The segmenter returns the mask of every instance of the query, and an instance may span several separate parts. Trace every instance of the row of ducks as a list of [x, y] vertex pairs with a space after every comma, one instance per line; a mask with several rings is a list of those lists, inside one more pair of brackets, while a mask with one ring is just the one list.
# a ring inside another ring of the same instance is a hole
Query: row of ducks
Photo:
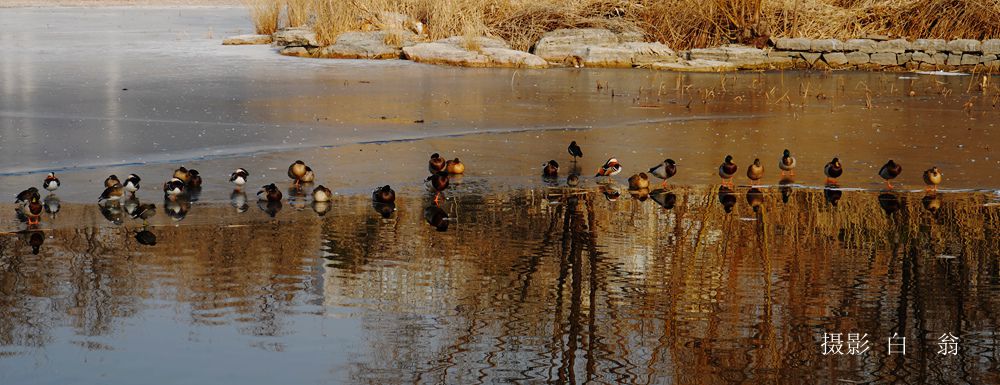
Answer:
[[[668, 159], [648, 169], [648, 173], [662, 180], [662, 187], [667, 187], [667, 180], [675, 176], [678, 172], [677, 163], [672, 159]], [[727, 155], [718, 169], [718, 174], [723, 180], [722, 184], [734, 187], [734, 179], [739, 169], [738, 165], [734, 163], [732, 155]], [[827, 185], [837, 185], [837, 179], [843, 175], [844, 170], [840, 159], [835, 157], [823, 167]], [[880, 168], [878, 174], [885, 182], [889, 189], [893, 188], [891, 181], [902, 173], [902, 166], [891, 159]], [[777, 164], [782, 176], [795, 176], [794, 171], [797, 165], [796, 158], [786, 148], [779, 159]], [[927, 186], [927, 191], [936, 191], [943, 179], [943, 174], [939, 168], [935, 166], [923, 171], [923, 180]], [[609, 177], [619, 174], [623, 169], [622, 164], [614, 157], [610, 157], [597, 171], [594, 177]], [[746, 175], [752, 184], [757, 182], [764, 177], [765, 169], [759, 158], [755, 158], [752, 164], [747, 167]], [[630, 189], [636, 190], [649, 188], [649, 175], [644, 172], [631, 175], [628, 181]], [[542, 176], [548, 178], [558, 178], [559, 164], [553, 159], [542, 165]], [[568, 153], [572, 156], [575, 164], [576, 159], [583, 156], [582, 148], [573, 140], [567, 148]], [[572, 174], [568, 177], [567, 184], [574, 187], [578, 182], [578, 175]]]
[[[449, 187], [450, 176], [464, 174], [466, 165], [457, 158], [448, 160], [435, 152], [428, 161], [429, 176], [424, 180], [435, 194], [434, 201], [437, 205], [441, 193]], [[173, 200], [200, 189], [203, 181], [199, 171], [182, 167], [175, 169], [170, 179], [162, 185], [165, 199]], [[104, 190], [97, 200], [102, 204], [121, 202], [127, 195], [133, 197], [140, 188], [141, 178], [135, 174], [129, 174], [123, 182], [114, 174], [104, 180]], [[662, 180], [661, 187], [666, 188], [668, 180], [678, 174], [678, 164], [672, 159], [665, 159], [663, 162], [628, 178], [629, 190], [642, 190], [650, 188], [650, 175]], [[32, 187], [19, 193], [15, 202], [19, 204], [19, 213], [25, 214], [29, 225], [36, 224], [42, 211], [40, 196], [36, 188]], [[316, 173], [300, 159], [288, 166], [287, 175], [291, 180], [293, 187], [297, 189], [316, 180]], [[734, 187], [734, 179], [739, 169], [732, 156], [728, 154], [717, 170], [725, 186]], [[836, 185], [836, 180], [843, 175], [844, 170], [839, 158], [834, 158], [823, 167], [827, 185]], [[595, 177], [611, 177], [623, 172], [623, 166], [615, 157], [611, 157], [595, 172]], [[259, 200], [265, 202], [280, 202], [283, 198], [283, 194], [276, 184], [272, 183], [262, 187], [257, 194]], [[884, 179], [888, 187], [892, 189], [891, 181], [902, 173], [902, 166], [890, 159], [879, 171], [879, 176]], [[372, 194], [373, 204], [390, 204], [395, 202], [395, 191], [387, 185], [375, 189]], [[777, 162], [782, 175], [793, 175], [798, 162], [786, 148]], [[944, 178], [938, 167], [932, 167], [922, 174], [929, 191], [935, 191]], [[238, 168], [231, 173], [229, 180], [239, 191], [248, 183], [250, 174], [245, 168]], [[753, 184], [764, 177], [764, 168], [759, 158], [746, 168], [747, 177]], [[329, 202], [333, 197], [332, 190], [319, 184], [311, 191], [314, 202]], [[559, 178], [559, 164], [555, 159], [542, 165], [542, 175], [546, 178]], [[54, 173], [48, 173], [41, 187], [51, 192], [58, 189], [61, 183]], [[566, 149], [575, 162], [584, 155], [581, 147], [573, 140]], [[579, 175], [573, 173], [567, 177], [567, 185], [574, 187], [579, 184]]]

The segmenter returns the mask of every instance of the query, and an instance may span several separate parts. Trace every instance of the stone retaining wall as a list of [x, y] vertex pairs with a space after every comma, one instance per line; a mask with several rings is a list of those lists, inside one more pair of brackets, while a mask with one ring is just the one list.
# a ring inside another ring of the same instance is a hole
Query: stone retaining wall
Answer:
[[946, 40], [940, 39], [918, 39], [914, 40], [874, 38], [870, 39], [852, 39], [845, 41], [833, 39], [778, 38], [773, 41], [774, 49], [768, 52], [769, 57], [786, 57], [791, 59], [795, 68], [838, 69], [858, 69], [951, 70], [961, 70], [968, 71], [979, 70], [995, 72], [1000, 68], [1000, 39], [979, 40], [965, 39]]
[[616, 33], [605, 29], [560, 29], [543, 34], [528, 52], [513, 50], [502, 40], [483, 37], [472, 39], [456, 37], [431, 41], [417, 32], [401, 29], [391, 34], [383, 31], [353, 32], [342, 34], [333, 45], [319, 47], [314, 31], [306, 27], [284, 29], [271, 36], [247, 35], [227, 39], [223, 44], [248, 44], [273, 42], [283, 55], [309, 57], [377, 59], [406, 59], [425, 63], [477, 67], [508, 67], [531, 68], [561, 67], [646, 68], [675, 71], [714, 72], [742, 70], [816, 69], [903, 70], [939, 70], [1000, 73], [1000, 39], [970, 40], [917, 39], [912, 41], [877, 37], [843, 41], [836, 39], [781, 38], [770, 40], [766, 49], [737, 45], [676, 51], [660, 43], [643, 41], [642, 34], [631, 32]]

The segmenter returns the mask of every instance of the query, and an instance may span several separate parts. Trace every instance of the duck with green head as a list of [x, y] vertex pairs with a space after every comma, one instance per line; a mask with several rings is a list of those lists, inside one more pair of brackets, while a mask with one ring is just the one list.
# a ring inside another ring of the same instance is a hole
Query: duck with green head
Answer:
[[782, 156], [779, 160], [779, 167], [782, 171], [780, 176], [785, 176], [787, 171], [789, 176], [794, 176], [794, 169], [797, 164], [795, 157], [793, 157], [788, 149], [785, 149]]
[[662, 163], [655, 166], [649, 169], [648, 172], [654, 176], [658, 178], [663, 180], [660, 188], [665, 188], [667, 185], [667, 180], [671, 178], [676, 175], [677, 171], [677, 165], [673, 159], [665, 159]]
[[902, 171], [902, 166], [890, 159], [885, 165], [883, 165], [879, 172], [879, 176], [884, 179], [886, 184], [889, 189], [893, 189], [893, 186], [890, 181], [900, 175]]
[[824, 173], [826, 177], [826, 184], [829, 185], [836, 184], [839, 177], [843, 174], [843, 170], [842, 165], [838, 157], [834, 157], [824, 168]]
[[724, 161], [719, 167], [718, 171], [719, 175], [723, 180], [723, 185], [733, 186], [733, 179], [738, 170], [738, 166], [733, 162], [733, 158], [731, 155], [727, 155], [724, 160]]

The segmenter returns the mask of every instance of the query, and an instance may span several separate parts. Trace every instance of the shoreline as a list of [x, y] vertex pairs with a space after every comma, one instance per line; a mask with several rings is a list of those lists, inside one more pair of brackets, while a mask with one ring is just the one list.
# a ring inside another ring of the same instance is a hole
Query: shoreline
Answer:
[[824, 70], [853, 70], [899, 72], [952, 72], [994, 74], [1000, 73], [1000, 39], [975, 40], [971, 39], [907, 39], [882, 36], [846, 40], [797, 38], [773, 38], [758, 46], [730, 44], [716, 47], [674, 50], [662, 43], [645, 41], [641, 35], [593, 28], [559, 29], [545, 33], [526, 51], [512, 48], [510, 43], [498, 38], [454, 36], [446, 39], [430, 40], [416, 31], [396, 30], [355, 31], [340, 34], [333, 44], [325, 45], [311, 27], [284, 28], [271, 35], [256, 34], [232, 36], [222, 41], [224, 45], [272, 44], [281, 55], [307, 58], [401, 60], [464, 67], [541, 69], [562, 67], [621, 68], [639, 68], [683, 72], [718, 72], [803, 69]]

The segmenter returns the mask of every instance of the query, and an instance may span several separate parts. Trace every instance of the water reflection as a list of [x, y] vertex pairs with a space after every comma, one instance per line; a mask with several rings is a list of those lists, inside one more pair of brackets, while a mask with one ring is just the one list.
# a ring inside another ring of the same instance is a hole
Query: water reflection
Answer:
[[[380, 210], [359, 197], [337, 197], [321, 218], [310, 212], [282, 212], [280, 226], [266, 212], [234, 213], [229, 205], [202, 204], [183, 225], [148, 226], [138, 229], [87, 220], [97, 208], [66, 204], [60, 221], [84, 225], [51, 229], [49, 240], [38, 230], [0, 239], [0, 352], [78, 351], [80, 338], [108, 344], [89, 353], [100, 357], [121, 345], [133, 351], [143, 344], [115, 325], [132, 324], [152, 332], [211, 337], [213, 345], [181, 338], [156, 345], [156, 350], [173, 354], [199, 348], [223, 355], [232, 330], [250, 339], [237, 342], [275, 346], [264, 353], [275, 361], [305, 361], [316, 370], [298, 371], [287, 376], [350, 383], [632, 382], [701, 384], [839, 382], [898, 383], [998, 383], [1000, 375], [993, 357], [998, 344], [1000, 297], [1000, 209], [988, 194], [868, 192], [802, 188], [781, 202], [781, 188], [652, 190], [644, 203], [627, 195], [609, 203], [602, 187], [589, 190], [558, 188], [463, 195], [438, 207], [427, 197], [400, 200], [392, 220], [382, 220]], [[872, 351], [865, 357], [821, 355], [822, 332], [862, 332], [871, 335]], [[946, 331], [962, 338], [959, 357], [936, 357], [936, 339]], [[905, 356], [889, 356], [882, 341], [894, 332], [907, 336], [912, 350]], [[0, 354], [0, 362], [15, 366], [35, 361], [32, 354]], [[172, 310], [167, 325], [145, 316], [166, 304]], [[177, 368], [200, 375], [222, 375], [220, 367]], [[352, 352], [346, 358], [321, 349], [332, 344]], [[310, 325], [344, 318], [355, 321], [310, 329]], [[936, 212], [928, 216], [927, 202], [935, 202]], [[838, 192], [834, 211], [829, 195]], [[72, 338], [58, 332], [68, 326]]]

